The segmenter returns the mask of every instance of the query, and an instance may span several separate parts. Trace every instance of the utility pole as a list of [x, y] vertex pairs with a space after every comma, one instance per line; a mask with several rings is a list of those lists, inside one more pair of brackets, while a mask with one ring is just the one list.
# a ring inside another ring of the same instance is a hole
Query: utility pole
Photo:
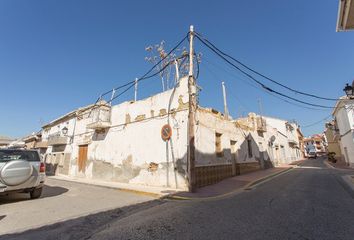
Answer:
[[226, 95], [226, 91], [224, 82], [222, 82], [223, 97], [224, 105], [224, 115], [225, 119], [229, 119], [229, 115], [227, 105]]
[[[112, 92], [110, 101], [110, 105], [112, 105], [112, 102], [115, 95], [116, 89], [112, 89]], [[101, 100], [101, 97], [100, 98]]]
[[176, 77], [175, 84], [177, 84], [179, 80], [179, 73], [178, 62], [175, 58], [174, 62], [175, 66]]
[[196, 188], [195, 175], [195, 139], [194, 124], [196, 105], [196, 89], [195, 80], [193, 74], [193, 58], [194, 54], [193, 45], [194, 32], [194, 28], [191, 24], [189, 35], [190, 39], [189, 62], [189, 70], [188, 87], [189, 101], [188, 106], [189, 104], [188, 123], [188, 147], [187, 151], [188, 173], [188, 186], [189, 192], [195, 192]]
[[134, 101], [137, 101], [137, 96], [138, 82], [138, 78], [135, 78], [135, 88], [134, 97]]

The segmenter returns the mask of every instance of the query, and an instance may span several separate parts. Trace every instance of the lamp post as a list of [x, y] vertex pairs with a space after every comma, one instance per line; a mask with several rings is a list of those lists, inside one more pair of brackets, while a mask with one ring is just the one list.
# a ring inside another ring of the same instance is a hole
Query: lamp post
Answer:
[[348, 98], [352, 98], [353, 96], [353, 86], [351, 86], [347, 83], [344, 89], [343, 90], [346, 94]]
[[68, 130], [67, 126], [66, 128], [65, 126], [62, 130], [63, 135], [66, 136], [67, 136]]

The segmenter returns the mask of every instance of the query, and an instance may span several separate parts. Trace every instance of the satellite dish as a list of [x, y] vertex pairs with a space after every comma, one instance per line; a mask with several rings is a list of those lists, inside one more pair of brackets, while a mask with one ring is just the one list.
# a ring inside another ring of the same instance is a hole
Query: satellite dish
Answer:
[[273, 135], [270, 139], [271, 142], [273, 143], [275, 141], [276, 137]]

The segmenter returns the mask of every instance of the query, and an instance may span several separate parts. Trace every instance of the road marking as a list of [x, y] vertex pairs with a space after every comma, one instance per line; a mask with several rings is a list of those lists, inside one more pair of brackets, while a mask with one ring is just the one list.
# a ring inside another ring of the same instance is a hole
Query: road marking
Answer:
[[322, 167], [305, 166], [296, 166], [298, 167], [294, 167], [296, 168], [311, 169], [326, 169]]
[[165, 199], [174, 200], [180, 200], [197, 201], [201, 201], [214, 200], [223, 198], [227, 197], [231, 195], [236, 195], [243, 192], [244, 191], [251, 190], [255, 187], [274, 178], [284, 174], [292, 170], [294, 168], [292, 167], [280, 171], [261, 178], [255, 180], [249, 183], [245, 186], [243, 187], [227, 193], [215, 196], [207, 197], [195, 197], [197, 198], [189, 197], [184, 197], [180, 196], [172, 195], [165, 197]]
[[244, 190], [251, 190], [257, 186], [269, 181], [277, 177], [287, 173], [294, 169], [294, 167], [293, 167], [286, 169], [282, 171], [276, 173], [265, 177], [254, 181], [250, 183], [244, 187]]

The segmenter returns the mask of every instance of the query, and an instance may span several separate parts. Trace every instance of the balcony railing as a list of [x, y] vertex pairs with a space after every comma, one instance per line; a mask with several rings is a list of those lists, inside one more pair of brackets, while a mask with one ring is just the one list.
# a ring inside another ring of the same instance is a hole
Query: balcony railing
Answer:
[[58, 133], [52, 134], [48, 136], [48, 140], [47, 144], [50, 146], [60, 145], [64, 145], [68, 143], [68, 141], [69, 137], [66, 136], [62, 136], [59, 131]]
[[109, 128], [111, 124], [110, 120], [111, 116], [111, 106], [107, 105], [108, 104], [103, 104], [91, 110], [90, 117], [91, 121], [87, 126], [87, 128], [92, 129], [96, 129], [94, 130]]
[[48, 146], [48, 142], [46, 141], [40, 141], [36, 143], [35, 147], [38, 148], [47, 148]]

